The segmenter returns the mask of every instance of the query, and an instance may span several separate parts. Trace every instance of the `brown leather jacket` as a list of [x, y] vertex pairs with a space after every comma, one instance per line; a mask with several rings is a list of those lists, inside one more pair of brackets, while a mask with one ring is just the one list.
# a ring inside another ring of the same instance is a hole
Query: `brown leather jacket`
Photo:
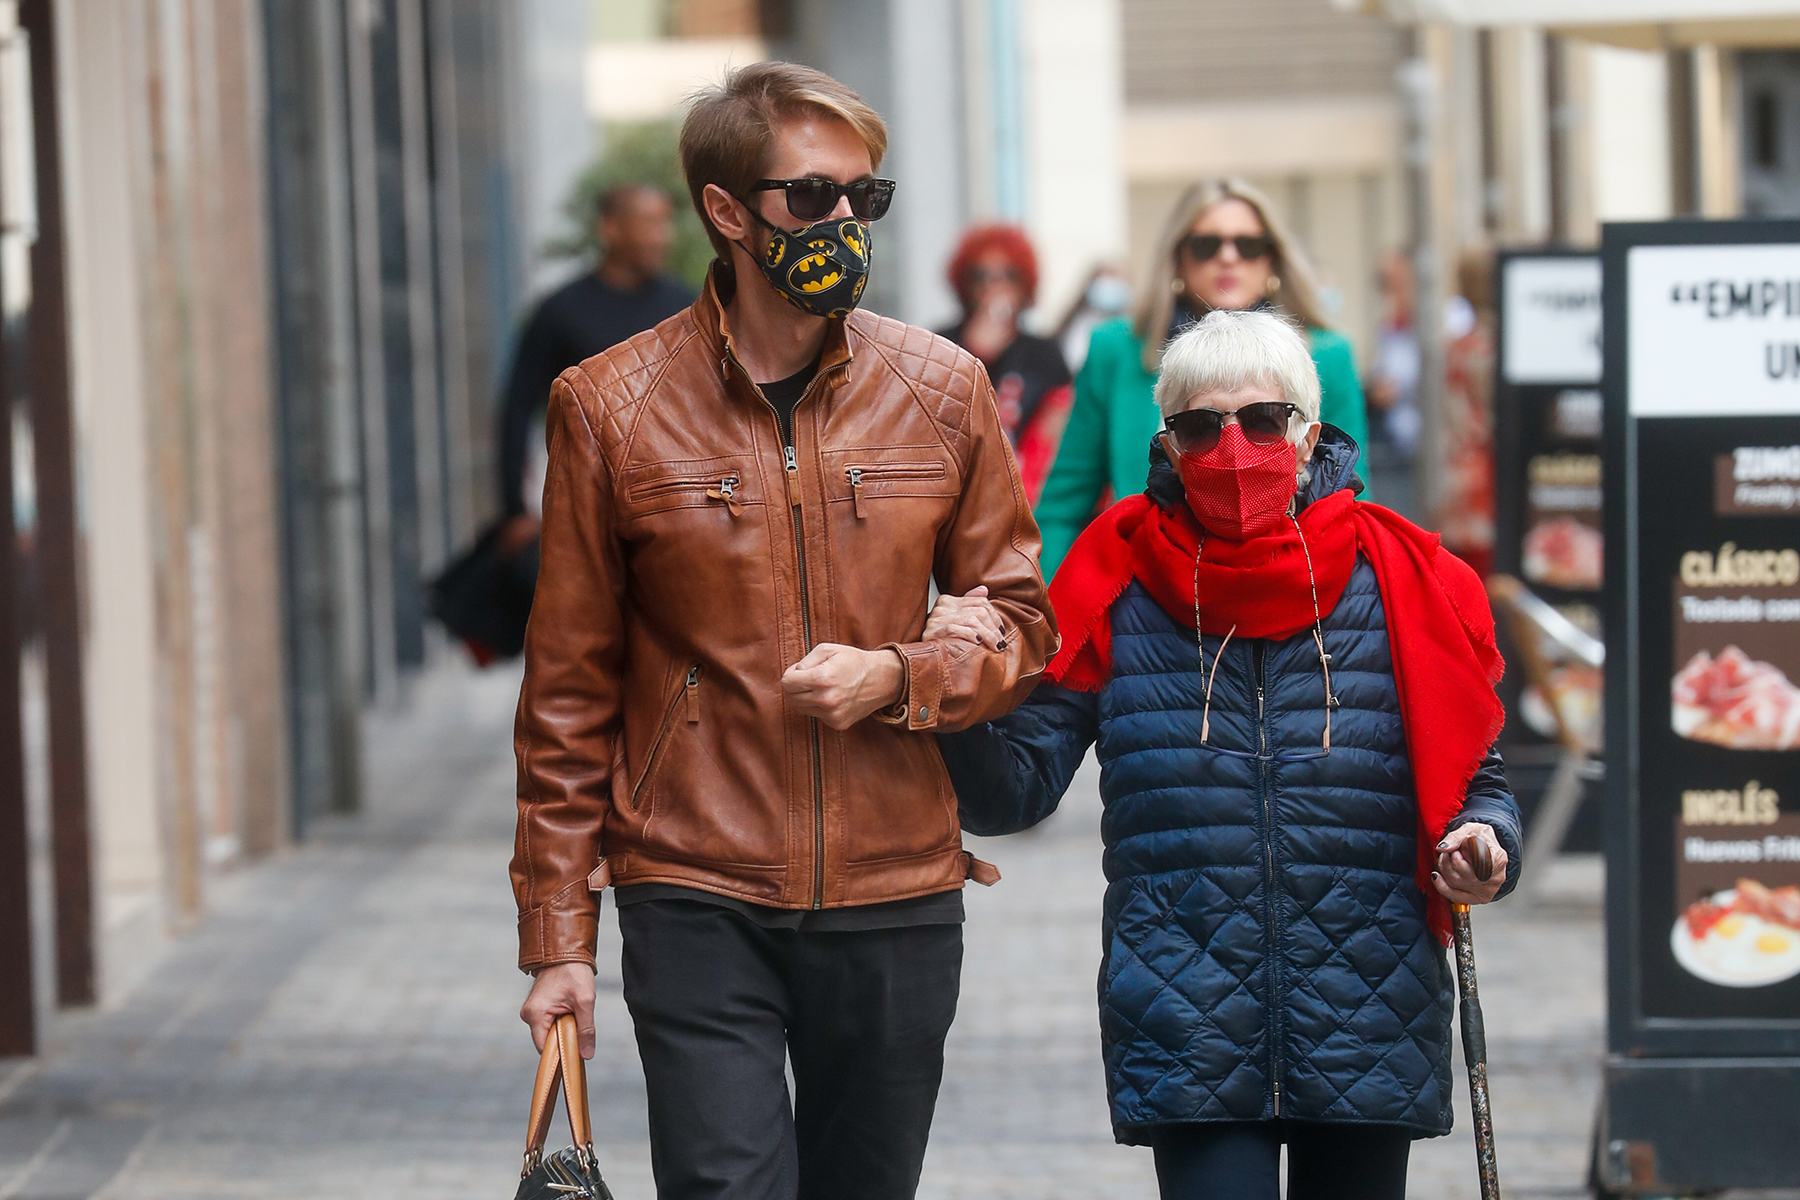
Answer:
[[[834, 908], [947, 891], [985, 870], [962, 850], [956, 799], [932, 736], [1009, 712], [1028, 693], [1059, 642], [1037, 561], [1040, 544], [985, 373], [974, 357], [929, 332], [860, 311], [831, 325], [817, 376], [795, 409], [793, 454], [785, 452], [774, 412], [737, 360], [714, 282], [691, 309], [561, 375], [550, 398], [541, 562], [516, 725], [518, 820], [512, 879], [518, 907], [521, 969], [594, 959], [599, 891], [608, 883], [671, 882], [780, 908]], [[908, 665], [903, 703], [842, 733], [791, 710], [779, 683], [784, 670], [821, 642], [898, 649]], [[953, 595], [985, 584], [1009, 628], [1005, 651], [920, 640], [932, 579]]]

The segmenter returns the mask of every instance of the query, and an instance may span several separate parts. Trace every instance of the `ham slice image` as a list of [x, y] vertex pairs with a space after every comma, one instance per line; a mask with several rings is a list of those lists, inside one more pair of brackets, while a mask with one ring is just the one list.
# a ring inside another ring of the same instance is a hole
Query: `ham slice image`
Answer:
[[1702, 649], [1672, 679], [1672, 722], [1675, 732], [1685, 737], [1738, 749], [1788, 750], [1800, 745], [1800, 692], [1778, 667], [1752, 659], [1733, 645], [1727, 647], [1715, 657]]
[[1532, 526], [1523, 539], [1523, 572], [1528, 579], [1552, 587], [1580, 590], [1598, 589], [1601, 584], [1604, 553], [1603, 535], [1598, 530], [1566, 516], [1540, 522]]

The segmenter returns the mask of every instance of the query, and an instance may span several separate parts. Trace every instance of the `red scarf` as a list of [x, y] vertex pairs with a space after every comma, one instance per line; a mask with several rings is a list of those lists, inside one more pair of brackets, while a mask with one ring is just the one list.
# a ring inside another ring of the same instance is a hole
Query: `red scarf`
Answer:
[[1111, 678], [1110, 608], [1135, 578], [1171, 617], [1191, 627], [1195, 618], [1195, 572], [1199, 572], [1199, 629], [1211, 635], [1284, 639], [1309, 628], [1314, 620], [1312, 587], [1317, 586], [1317, 613], [1330, 614], [1341, 596], [1360, 552], [1374, 568], [1385, 612], [1396, 685], [1419, 805], [1417, 882], [1428, 898], [1429, 923], [1442, 944], [1450, 942], [1450, 908], [1431, 884], [1437, 845], [1465, 801], [1468, 784], [1499, 732], [1505, 714], [1493, 688], [1505, 669], [1495, 642], [1493, 618], [1481, 582], [1468, 566], [1441, 548], [1438, 537], [1384, 507], [1359, 502], [1345, 489], [1312, 504], [1274, 533], [1240, 542], [1206, 536], [1185, 508], [1169, 514], [1142, 494], [1113, 505], [1080, 535], [1049, 586], [1063, 641], [1046, 674], [1051, 681], [1076, 690], [1097, 691]]

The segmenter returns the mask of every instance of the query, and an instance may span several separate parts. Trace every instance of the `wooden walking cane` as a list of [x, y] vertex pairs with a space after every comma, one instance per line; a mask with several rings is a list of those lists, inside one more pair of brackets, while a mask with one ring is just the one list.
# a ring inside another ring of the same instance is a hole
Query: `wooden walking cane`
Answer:
[[[1478, 1170], [1482, 1200], [1500, 1200], [1500, 1195], [1487, 1074], [1487, 1050], [1473, 952], [1470, 910], [1467, 904], [1453, 903], [1452, 908], [1457, 967], [1460, 989], [1460, 1020], [1462, 1041], [1469, 1078]], [[1479, 837], [1463, 843], [1470, 851], [1471, 866], [1478, 879], [1485, 881], [1492, 877], [1494, 866], [1491, 851]]]

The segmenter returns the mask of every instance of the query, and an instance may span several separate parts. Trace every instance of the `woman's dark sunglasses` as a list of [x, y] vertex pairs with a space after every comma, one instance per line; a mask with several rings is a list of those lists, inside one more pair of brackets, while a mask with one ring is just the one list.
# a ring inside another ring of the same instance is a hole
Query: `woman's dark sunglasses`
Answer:
[[1290, 418], [1297, 410], [1294, 404], [1282, 402], [1259, 402], [1245, 405], [1231, 414], [1208, 408], [1189, 409], [1169, 416], [1165, 423], [1180, 452], [1202, 454], [1219, 444], [1227, 416], [1234, 416], [1248, 441], [1254, 444], [1268, 445], [1285, 439]]
[[1225, 242], [1229, 241], [1233, 244], [1240, 259], [1247, 261], [1257, 260], [1270, 256], [1274, 247], [1273, 239], [1266, 235], [1244, 235], [1226, 238], [1214, 235], [1189, 234], [1179, 243], [1194, 260], [1203, 262], [1211, 260], [1219, 254]]
[[788, 211], [793, 218], [810, 222], [825, 219], [835, 209], [840, 197], [849, 197], [851, 213], [861, 221], [880, 220], [888, 211], [896, 185], [894, 180], [877, 178], [861, 179], [848, 184], [841, 184], [826, 178], [808, 177], [788, 180], [762, 179], [751, 187], [752, 192], [784, 190]]

